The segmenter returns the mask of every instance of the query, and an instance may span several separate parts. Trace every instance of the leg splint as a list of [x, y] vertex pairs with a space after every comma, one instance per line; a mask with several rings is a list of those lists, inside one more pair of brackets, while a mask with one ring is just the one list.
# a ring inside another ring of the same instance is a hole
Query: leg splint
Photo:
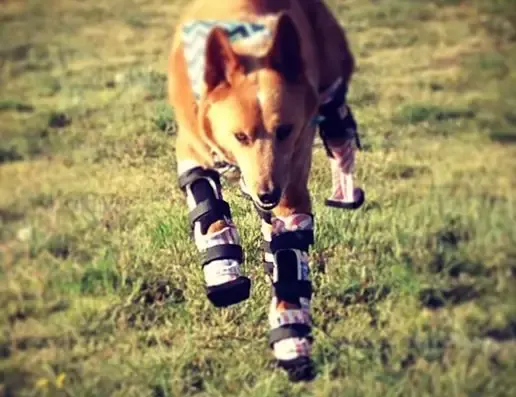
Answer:
[[[287, 370], [292, 377], [299, 378], [309, 377], [306, 371], [313, 371], [310, 358], [312, 341], [311, 331], [312, 323], [310, 312], [310, 302], [312, 294], [312, 286], [310, 278], [308, 254], [309, 248], [314, 243], [313, 226], [313, 217], [309, 214], [297, 214], [282, 218], [278, 217], [272, 218], [272, 230], [270, 234], [270, 243], [265, 244], [264, 259], [272, 260], [272, 289], [273, 295], [270, 307], [269, 316], [270, 331], [269, 342], [279, 365]], [[269, 236], [265, 232], [263, 238], [266, 243]]]
[[362, 205], [365, 199], [365, 195], [362, 189], [354, 187], [353, 176], [356, 149], [361, 149], [360, 141], [357, 130], [357, 125], [350, 108], [346, 103], [347, 87], [342, 83], [342, 79], [338, 79], [329, 89], [324, 92], [320, 112], [322, 119], [320, 123], [320, 136], [324, 143], [331, 164], [332, 180], [332, 196], [325, 201], [326, 206], [350, 209], [357, 209]]
[[[193, 237], [197, 247], [201, 254], [201, 261], [205, 278], [208, 299], [217, 307], [226, 307], [249, 298], [250, 280], [241, 274], [240, 267], [244, 259], [243, 253], [238, 232], [232, 221], [229, 205], [223, 198], [221, 190], [219, 175], [216, 171], [199, 167], [193, 167], [179, 175], [179, 185], [186, 195], [187, 203], [190, 210], [189, 216], [193, 231]], [[218, 231], [209, 233], [208, 228], [217, 221], [221, 221], [222, 227]]]

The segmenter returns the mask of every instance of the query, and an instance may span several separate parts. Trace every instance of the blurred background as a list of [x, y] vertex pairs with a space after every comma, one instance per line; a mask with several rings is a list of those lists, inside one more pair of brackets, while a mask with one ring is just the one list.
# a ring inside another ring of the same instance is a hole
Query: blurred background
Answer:
[[320, 376], [311, 384], [290, 386], [284, 374], [274, 369], [267, 345], [269, 286], [261, 267], [259, 219], [233, 183], [224, 185], [246, 252], [245, 272], [253, 277], [252, 299], [233, 309], [217, 310], [206, 300], [195, 246], [190, 241], [186, 207], [175, 176], [174, 140], [176, 132], [173, 111], [166, 103], [166, 63], [175, 22], [187, 0], [153, 0], [0, 0], [0, 396], [328, 396], [363, 395], [514, 396], [516, 355], [516, 238], [515, 217], [516, 161], [516, 4], [514, 0], [351, 0], [328, 2], [346, 29], [359, 66], [349, 92], [364, 147], [357, 160], [357, 183], [365, 189], [367, 202], [358, 212], [346, 213], [323, 207], [330, 190], [329, 165], [320, 144], [316, 145], [311, 183], [318, 238], [312, 254], [315, 334], [314, 356]]

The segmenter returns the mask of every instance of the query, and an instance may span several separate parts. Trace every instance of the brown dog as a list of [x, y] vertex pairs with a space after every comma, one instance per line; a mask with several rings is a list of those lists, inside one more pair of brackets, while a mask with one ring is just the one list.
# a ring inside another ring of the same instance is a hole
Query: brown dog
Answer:
[[313, 218], [308, 182], [311, 165], [313, 143], [318, 126], [332, 164], [333, 193], [326, 205], [356, 209], [363, 201], [363, 191], [353, 188], [351, 175], [354, 162], [356, 125], [345, 98], [354, 63], [344, 32], [326, 5], [320, 0], [236, 0], [219, 2], [197, 0], [184, 12], [175, 34], [169, 60], [169, 101], [174, 108], [178, 126], [177, 153], [179, 182], [186, 195], [197, 248], [204, 254], [202, 261], [209, 299], [217, 306], [227, 306], [249, 298], [250, 281], [239, 272], [244, 257], [237, 230], [232, 222], [230, 209], [222, 195], [217, 165], [219, 161], [239, 167], [245, 188], [261, 217], [264, 242], [264, 264], [273, 281], [273, 295], [270, 311], [270, 344], [279, 363], [296, 379], [311, 377], [311, 320], [310, 311], [311, 287], [308, 262], [308, 250], [313, 241]]

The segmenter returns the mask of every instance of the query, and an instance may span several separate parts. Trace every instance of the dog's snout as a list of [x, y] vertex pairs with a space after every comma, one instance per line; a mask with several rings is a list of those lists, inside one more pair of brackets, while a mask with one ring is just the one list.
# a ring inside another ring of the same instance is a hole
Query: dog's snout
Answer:
[[267, 206], [273, 206], [277, 205], [281, 197], [281, 189], [277, 187], [276, 187], [272, 189], [272, 190], [264, 192], [259, 192], [258, 197], [262, 205]]

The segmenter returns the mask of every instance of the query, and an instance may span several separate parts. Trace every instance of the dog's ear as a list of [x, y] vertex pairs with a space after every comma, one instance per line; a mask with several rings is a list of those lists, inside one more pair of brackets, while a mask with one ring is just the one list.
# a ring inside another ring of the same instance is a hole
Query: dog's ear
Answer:
[[208, 93], [216, 87], [223, 82], [231, 83], [232, 77], [239, 67], [239, 63], [238, 58], [231, 46], [229, 38], [224, 30], [219, 27], [214, 27], [208, 36], [206, 46], [206, 63], [204, 75], [204, 80], [207, 86]]
[[304, 64], [301, 52], [301, 42], [299, 34], [295, 25], [292, 19], [287, 13], [284, 12], [279, 15], [271, 47], [268, 52], [266, 58], [268, 61], [268, 66], [276, 70], [284, 76], [287, 81], [295, 82], [299, 80], [304, 70]]

